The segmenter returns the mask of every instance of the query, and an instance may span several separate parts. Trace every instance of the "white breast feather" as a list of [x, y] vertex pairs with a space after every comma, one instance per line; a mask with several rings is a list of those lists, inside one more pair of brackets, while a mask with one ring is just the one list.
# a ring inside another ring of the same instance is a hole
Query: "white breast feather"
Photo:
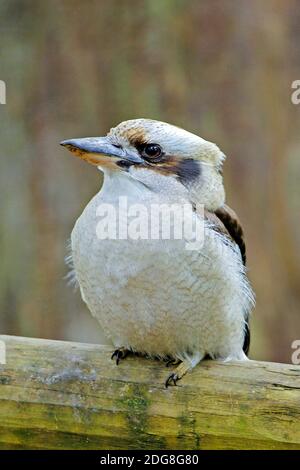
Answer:
[[107, 336], [110, 337], [116, 347], [125, 347], [154, 356], [184, 358], [191, 358], [197, 362], [206, 354], [226, 360], [231, 359], [245, 359], [243, 348], [245, 321], [253, 306], [253, 294], [245, 273], [238, 247], [224, 239], [210, 224], [206, 225], [205, 242], [202, 251], [187, 251], [184, 247], [184, 240], [98, 240], [96, 236], [96, 226], [98, 222], [96, 210], [100, 202], [117, 203], [119, 194], [126, 194], [135, 204], [137, 200], [145, 204], [151, 204], [151, 195], [133, 184], [126, 175], [118, 178], [107, 178], [102, 191], [93, 198], [77, 221], [71, 236], [72, 256], [74, 267], [82, 295], [91, 312], [99, 322]]

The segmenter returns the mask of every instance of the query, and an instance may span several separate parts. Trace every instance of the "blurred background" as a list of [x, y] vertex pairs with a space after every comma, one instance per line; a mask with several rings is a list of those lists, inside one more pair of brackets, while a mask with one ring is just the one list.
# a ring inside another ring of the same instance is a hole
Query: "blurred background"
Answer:
[[64, 261], [67, 244], [74, 222], [101, 184], [100, 173], [69, 154], [57, 144], [63, 139], [104, 134], [120, 121], [137, 117], [147, 117], [174, 123], [218, 144], [228, 157], [224, 169], [227, 201], [239, 214], [246, 232], [249, 274], [257, 296], [257, 306], [251, 322], [252, 336], [251, 357], [263, 360], [291, 362], [291, 341], [300, 338], [300, 204], [299, 193], [300, 171], [300, 107], [291, 103], [292, 82], [300, 78], [300, 6], [297, 0], [124, 0], [0, 0], [0, 79], [7, 83], [7, 105], [0, 105], [0, 261], [0, 329], [6, 334], [90, 342], [103, 342], [100, 329], [80, 299], [80, 294], [68, 287], [64, 278], [68, 271]]

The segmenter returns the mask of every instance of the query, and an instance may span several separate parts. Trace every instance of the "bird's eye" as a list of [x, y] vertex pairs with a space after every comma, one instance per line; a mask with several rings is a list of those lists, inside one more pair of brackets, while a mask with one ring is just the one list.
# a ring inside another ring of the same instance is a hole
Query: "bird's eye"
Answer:
[[162, 154], [162, 150], [160, 146], [157, 144], [148, 144], [144, 147], [143, 152], [143, 154], [145, 158], [148, 158], [152, 160], [156, 160], [160, 158]]

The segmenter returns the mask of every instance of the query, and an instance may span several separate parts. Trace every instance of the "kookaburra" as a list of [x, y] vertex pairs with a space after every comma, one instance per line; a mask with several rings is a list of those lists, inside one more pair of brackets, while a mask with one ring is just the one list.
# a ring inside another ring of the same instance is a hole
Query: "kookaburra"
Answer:
[[[242, 229], [235, 212], [226, 205], [222, 174], [222, 166], [225, 156], [216, 145], [173, 125], [149, 119], [137, 119], [123, 122], [109, 132], [106, 137], [97, 137], [66, 140], [60, 143], [75, 155], [98, 167], [104, 174], [104, 181], [101, 189], [88, 204], [74, 226], [71, 237], [71, 253], [76, 277], [80, 287], [82, 298], [116, 348], [113, 356], [117, 363], [131, 351], [149, 356], [171, 361], [177, 367], [167, 376], [166, 385], [175, 384], [187, 371], [195, 366], [205, 357], [226, 360], [246, 360], [249, 346], [249, 316], [254, 304], [254, 298], [245, 270], [245, 246]], [[119, 220], [127, 220], [119, 203], [120, 197], [127, 197], [127, 209], [138, 202], [148, 209], [154, 204], [191, 204], [194, 209], [193, 216], [204, 223], [204, 237], [202, 246], [197, 250], [186, 249], [186, 242], [183, 238], [157, 239], [147, 238], [133, 239], [129, 237], [100, 239], [96, 236], [99, 219], [98, 207], [104, 204], [114, 207]], [[205, 208], [202, 212], [196, 211], [199, 206]]]

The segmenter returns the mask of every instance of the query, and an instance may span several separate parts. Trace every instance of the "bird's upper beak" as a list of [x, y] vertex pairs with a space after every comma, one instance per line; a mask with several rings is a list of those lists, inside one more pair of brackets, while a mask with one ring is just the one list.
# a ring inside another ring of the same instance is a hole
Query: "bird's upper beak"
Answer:
[[60, 145], [64, 146], [77, 156], [94, 165], [112, 168], [116, 168], [116, 162], [123, 160], [127, 161], [133, 164], [143, 163], [143, 159], [139, 156], [137, 152], [126, 150], [118, 146], [111, 143], [108, 137], [89, 137], [85, 138], [71, 139], [60, 142]]

